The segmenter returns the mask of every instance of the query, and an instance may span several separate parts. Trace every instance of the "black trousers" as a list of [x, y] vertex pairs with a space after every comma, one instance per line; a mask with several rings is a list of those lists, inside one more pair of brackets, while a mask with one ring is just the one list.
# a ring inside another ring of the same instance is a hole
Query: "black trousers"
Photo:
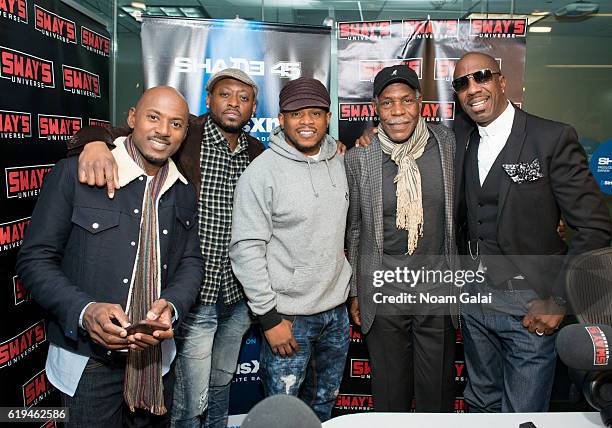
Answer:
[[149, 427], [160, 428], [170, 426], [170, 414], [173, 396], [174, 376], [173, 368], [163, 377], [164, 395], [164, 402], [168, 412], [163, 415], [154, 415], [142, 409], [131, 412], [123, 399], [125, 363], [114, 366], [107, 365], [90, 358], [81, 378], [74, 396], [72, 397], [62, 393], [62, 405], [69, 408], [69, 422], [64, 426], [78, 428], [139, 428]]
[[453, 368], [455, 353], [455, 331], [449, 316], [437, 315], [376, 315], [374, 322], [366, 337], [372, 371], [371, 384], [375, 410], [385, 412], [408, 412], [411, 408], [412, 398], [416, 396], [416, 412], [450, 412], [454, 409], [455, 387]]

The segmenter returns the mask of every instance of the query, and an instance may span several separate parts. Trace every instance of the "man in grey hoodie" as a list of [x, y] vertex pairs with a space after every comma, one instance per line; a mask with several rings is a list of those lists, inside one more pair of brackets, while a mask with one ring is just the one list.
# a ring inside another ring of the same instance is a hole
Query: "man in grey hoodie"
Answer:
[[351, 268], [344, 254], [344, 234], [349, 201], [348, 186], [342, 157], [336, 153], [336, 142], [326, 132], [331, 118], [329, 93], [320, 81], [310, 78], [300, 78], [287, 83], [280, 93], [280, 127], [272, 131], [268, 150], [251, 163], [240, 178], [235, 191], [230, 256], [234, 273], [243, 286], [250, 307], [259, 318], [266, 338], [261, 351], [261, 376], [266, 395], [285, 394], [298, 395], [310, 405], [322, 421], [329, 419], [342, 377], [349, 341], [349, 325], [345, 302], [348, 296]]

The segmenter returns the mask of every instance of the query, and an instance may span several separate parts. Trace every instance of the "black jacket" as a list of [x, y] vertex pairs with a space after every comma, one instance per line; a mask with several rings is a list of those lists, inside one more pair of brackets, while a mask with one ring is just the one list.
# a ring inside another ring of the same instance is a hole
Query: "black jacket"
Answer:
[[[580, 254], [590, 250], [609, 246], [612, 235], [612, 226], [608, 209], [601, 192], [589, 169], [584, 150], [580, 144], [575, 130], [569, 125], [536, 117], [516, 108], [512, 129], [503, 154], [502, 164], [530, 163], [538, 158], [543, 177], [535, 181], [515, 183], [505, 171], [499, 190], [497, 222], [497, 240], [502, 251], [526, 278], [532, 288], [543, 298], [550, 296], [565, 296], [565, 284], [563, 267], [571, 256]], [[467, 145], [473, 133], [479, 133], [474, 124], [467, 126], [455, 126], [457, 145], [455, 164], [456, 193], [455, 216], [457, 224], [458, 248], [461, 254], [469, 254], [466, 246], [467, 220], [464, 181], [464, 164]], [[575, 230], [569, 249], [556, 231], [561, 214], [569, 227]]]
[[[112, 359], [112, 352], [93, 342], [87, 333], [78, 327], [79, 316], [86, 304], [93, 301], [120, 304], [125, 310], [137, 249], [131, 242], [138, 242], [141, 216], [139, 210], [147, 180], [136, 179], [117, 191], [113, 200], [109, 199], [105, 189], [79, 184], [77, 177], [77, 157], [60, 160], [46, 178], [17, 260], [17, 271], [25, 286], [37, 303], [50, 313], [48, 337], [51, 342], [72, 352], [102, 359]], [[160, 233], [161, 297], [173, 303], [178, 311], [180, 322], [196, 301], [202, 278], [202, 260], [196, 222], [196, 192], [192, 185], [177, 181], [162, 197], [159, 203], [158, 221]]]

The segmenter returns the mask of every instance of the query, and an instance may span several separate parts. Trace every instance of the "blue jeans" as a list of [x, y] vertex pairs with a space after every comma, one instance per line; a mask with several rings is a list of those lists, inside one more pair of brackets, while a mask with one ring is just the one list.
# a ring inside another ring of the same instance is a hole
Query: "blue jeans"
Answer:
[[523, 317], [527, 312], [527, 302], [539, 298], [533, 290], [511, 288], [503, 290], [494, 289], [484, 284], [467, 284], [463, 290], [472, 293], [492, 293], [492, 304], [478, 304], [462, 306], [462, 329], [468, 381], [464, 394], [467, 403], [471, 412], [548, 412], [556, 361], [555, 341], [556, 335], [540, 336], [529, 332], [522, 324]]
[[90, 358], [85, 368], [73, 398], [61, 392], [62, 405], [69, 408], [69, 422], [65, 424], [66, 427], [83, 428], [107, 428], [166, 427], [169, 422], [169, 415], [171, 411], [174, 376], [172, 370], [163, 377], [164, 395], [164, 401], [168, 410], [166, 414], [157, 416], [141, 409], [131, 412], [123, 399], [125, 363], [116, 365], [107, 365]]
[[[234, 375], [242, 339], [250, 324], [248, 310], [245, 299], [231, 305], [225, 305], [220, 295], [215, 305], [197, 305], [185, 318], [176, 335], [177, 355], [175, 368], [176, 378], [173, 408], [171, 420], [173, 427], [196, 427], [225, 428], [227, 424], [230, 386]], [[208, 413], [203, 414], [208, 407]]]
[[342, 378], [349, 345], [349, 323], [346, 307], [342, 305], [333, 309], [317, 314], [306, 316], [286, 316], [292, 323], [292, 332], [301, 349], [291, 357], [284, 357], [274, 354], [266, 340], [262, 340], [261, 359], [262, 381], [266, 396], [285, 394], [297, 396], [310, 405], [321, 421], [330, 420], [331, 414]]

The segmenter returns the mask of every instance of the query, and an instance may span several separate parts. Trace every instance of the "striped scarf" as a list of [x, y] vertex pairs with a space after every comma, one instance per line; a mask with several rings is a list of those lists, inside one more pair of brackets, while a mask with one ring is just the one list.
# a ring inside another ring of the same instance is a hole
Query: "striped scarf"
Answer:
[[419, 237], [423, 237], [423, 229], [424, 223], [422, 201], [421, 176], [419, 168], [416, 161], [423, 153], [429, 137], [429, 132], [424, 119], [420, 116], [416, 126], [409, 139], [401, 143], [393, 143], [379, 124], [378, 129], [378, 134], [383, 152], [391, 156], [391, 159], [398, 165], [398, 172], [393, 182], [397, 184], [396, 193], [397, 198], [396, 217], [396, 227], [407, 231], [408, 239], [407, 254], [411, 256], [417, 247]]
[[[168, 163], [166, 163], [151, 180], [147, 183], [143, 203], [137, 260], [134, 278], [128, 297], [127, 308], [130, 322], [135, 323], [145, 319], [148, 311], [151, 307], [153, 302], [159, 298], [161, 285], [159, 275], [159, 254], [157, 204], [160, 193], [168, 173]], [[164, 402], [162, 376], [162, 360], [161, 345], [147, 347], [141, 351], [135, 351], [129, 350], [124, 381], [124, 399], [132, 412], [137, 408], [144, 409], [156, 415], [161, 415], [167, 412]], [[138, 151], [130, 137], [125, 140], [125, 146], [130, 157], [144, 170], [144, 163], [141, 155]]]

